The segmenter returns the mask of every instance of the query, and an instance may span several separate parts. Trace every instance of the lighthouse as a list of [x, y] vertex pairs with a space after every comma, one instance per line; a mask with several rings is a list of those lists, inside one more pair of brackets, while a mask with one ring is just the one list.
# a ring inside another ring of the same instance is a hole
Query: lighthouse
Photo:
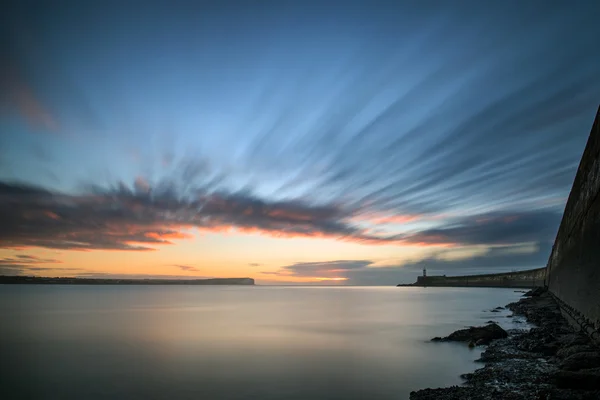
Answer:
[[426, 273], [426, 268], [423, 268], [423, 277], [425, 278], [427, 276]]

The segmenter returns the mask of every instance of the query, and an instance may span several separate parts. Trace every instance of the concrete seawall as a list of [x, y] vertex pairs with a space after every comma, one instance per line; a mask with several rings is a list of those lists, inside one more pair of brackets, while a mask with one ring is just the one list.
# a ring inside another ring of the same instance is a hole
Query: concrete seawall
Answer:
[[411, 286], [433, 286], [441, 287], [445, 286], [458, 287], [499, 287], [522, 288], [530, 288], [543, 286], [545, 278], [546, 268], [539, 268], [531, 270], [505, 273], [479, 275], [459, 276], [429, 276], [427, 277], [419, 276], [416, 283]]
[[600, 338], [600, 109], [599, 109], [576, 175], [560, 226], [547, 266], [546, 285], [576, 321], [592, 335]]

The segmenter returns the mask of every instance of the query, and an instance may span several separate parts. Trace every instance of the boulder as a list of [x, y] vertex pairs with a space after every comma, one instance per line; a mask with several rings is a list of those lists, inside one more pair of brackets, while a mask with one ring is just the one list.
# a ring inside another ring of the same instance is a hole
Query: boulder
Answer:
[[564, 347], [557, 351], [556, 355], [560, 358], [564, 359], [574, 354], [586, 352], [593, 352], [595, 349], [589, 345], [585, 344], [580, 344], [571, 346], [567, 347]]
[[600, 368], [600, 352], [582, 352], [573, 354], [565, 358], [560, 364], [560, 368], [567, 371], [577, 371], [585, 369]]
[[553, 377], [555, 383], [559, 388], [568, 389], [574, 389], [593, 390], [600, 389], [600, 368], [595, 368], [591, 369], [585, 369], [578, 371], [558, 371]]
[[473, 342], [479, 345], [488, 345], [492, 340], [504, 338], [508, 337], [507, 332], [495, 323], [492, 323], [487, 325], [478, 327], [472, 327], [465, 329], [457, 330], [448, 336], [443, 338], [437, 337], [432, 339], [432, 341], [440, 341], [445, 342], [449, 341], [464, 342]]
[[590, 343], [590, 339], [585, 335], [581, 333], [577, 332], [578, 333], [571, 333], [560, 336], [558, 339], [562, 346], [567, 347], [578, 345], [587, 345]]

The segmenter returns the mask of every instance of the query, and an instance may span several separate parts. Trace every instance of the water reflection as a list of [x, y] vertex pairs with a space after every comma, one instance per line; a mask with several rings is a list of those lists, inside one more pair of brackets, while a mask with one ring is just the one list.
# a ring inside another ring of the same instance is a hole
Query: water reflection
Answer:
[[499, 313], [490, 314], [483, 311], [516, 299], [521, 294], [501, 289], [397, 288], [223, 287], [141, 286], [127, 287], [95, 286], [83, 287], [61, 286], [0, 286], [0, 323], [2, 327], [1, 392], [12, 398], [114, 399], [119, 398], [239, 399], [246, 398], [277, 399], [351, 399], [368, 398], [375, 399], [408, 398], [409, 391], [423, 387], [459, 384], [459, 374], [474, 369], [473, 361], [479, 353], [451, 343], [433, 344], [426, 340], [462, 327], [495, 318], [510, 324], [512, 320]]

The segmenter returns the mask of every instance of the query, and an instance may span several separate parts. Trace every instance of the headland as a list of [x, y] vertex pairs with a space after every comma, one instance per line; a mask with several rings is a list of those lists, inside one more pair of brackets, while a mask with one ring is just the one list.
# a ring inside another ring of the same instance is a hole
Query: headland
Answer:
[[0, 284], [50, 284], [73, 285], [254, 285], [254, 279], [250, 278], [223, 278], [201, 279], [115, 279], [93, 278], [63, 277], [45, 277], [23, 276], [0, 276]]

